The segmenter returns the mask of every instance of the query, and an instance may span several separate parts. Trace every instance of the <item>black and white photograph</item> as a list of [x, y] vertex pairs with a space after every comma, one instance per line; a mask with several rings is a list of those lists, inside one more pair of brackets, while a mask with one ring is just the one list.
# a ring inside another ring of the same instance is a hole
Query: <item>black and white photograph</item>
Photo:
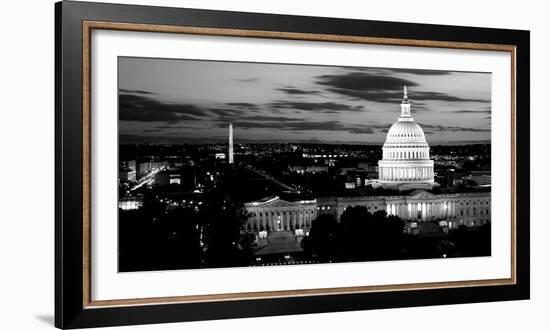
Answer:
[[120, 56], [118, 60], [118, 228], [118, 266], [120, 272], [208, 268], [265, 266], [491, 256], [491, 73], [416, 69], [241, 62]]

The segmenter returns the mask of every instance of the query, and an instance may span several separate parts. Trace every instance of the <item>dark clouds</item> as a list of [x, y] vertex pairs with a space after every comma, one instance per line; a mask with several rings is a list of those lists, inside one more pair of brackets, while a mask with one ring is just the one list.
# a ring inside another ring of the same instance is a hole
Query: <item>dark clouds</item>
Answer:
[[454, 113], [461, 114], [490, 114], [491, 112], [491, 110], [489, 109], [487, 110], [457, 110], [453, 111]]
[[284, 101], [277, 101], [269, 104], [270, 107], [276, 109], [289, 109], [294, 110], [313, 111], [321, 113], [337, 113], [343, 111], [359, 111], [363, 110], [363, 106], [351, 106], [347, 104], [342, 103], [328, 102], [306, 102]]
[[255, 122], [262, 121], [272, 121], [279, 122], [279, 126], [281, 122], [297, 121], [296, 120], [298, 119], [282, 116], [270, 116], [259, 115], [255, 115], [251, 116], [247, 116], [241, 119], [243, 119], [247, 121], [257, 121]]
[[419, 69], [397, 68], [373, 68], [351, 67], [342, 67], [342, 69], [352, 72], [366, 72], [370, 74], [377, 75], [387, 75], [404, 74], [426, 76], [441, 76], [450, 75], [454, 72], [461, 72], [459, 71], [439, 70]]
[[437, 101], [460, 102], [475, 102], [486, 103], [491, 101], [487, 99], [473, 98], [469, 98], [459, 97], [443, 93], [438, 92], [418, 91], [414, 93], [414, 100], [425, 101], [435, 100]]
[[257, 109], [260, 107], [256, 104], [245, 102], [230, 102], [225, 104], [228, 106], [235, 107], [243, 109]]
[[[197, 105], [187, 104], [165, 103], [143, 95], [153, 93], [134, 93], [134, 91], [125, 91], [119, 95], [120, 120], [127, 121], [154, 122], [163, 122], [170, 123], [170, 125], [159, 125], [142, 131], [148, 133], [161, 133], [166, 130], [194, 128], [190, 126], [173, 125], [176, 123], [190, 121], [206, 121], [220, 128], [226, 128], [228, 122], [234, 122], [237, 129], [271, 129], [281, 131], [288, 131], [301, 132], [316, 131], [345, 132], [349, 134], [364, 134], [385, 133], [390, 125], [378, 124], [363, 125], [359, 124], [345, 124], [335, 120], [319, 121], [305, 121], [299, 118], [283, 116], [264, 115], [257, 111], [262, 108], [262, 105], [245, 102], [235, 102], [222, 104], [221, 107], [214, 107], [204, 108]], [[277, 101], [263, 106], [278, 109], [287, 109], [323, 113], [337, 113], [343, 111], [363, 111], [363, 106], [350, 106], [345, 104], [333, 102], [309, 102]], [[430, 135], [436, 132], [490, 132], [490, 129], [461, 127], [432, 124], [422, 124], [426, 134]], [[454, 113], [478, 113], [481, 111], [467, 110], [458, 110]], [[386, 93], [380, 93], [389, 97], [395, 97], [399, 94]], [[482, 112], [490, 113], [489, 109]]]
[[426, 132], [490, 132], [490, 128], [474, 128], [464, 127], [454, 126], [450, 126], [427, 124], [420, 124], [420, 125], [425, 131]]
[[[397, 103], [401, 101], [403, 96], [403, 86], [412, 87], [419, 85], [411, 80], [389, 76], [379, 75], [368, 72], [349, 72], [337, 75], [322, 75], [318, 77], [317, 84], [325, 86], [327, 91], [347, 96], [352, 98], [382, 103]], [[430, 101], [465, 102], [490, 102], [490, 100], [474, 98], [464, 98], [439, 92], [425, 91], [416, 89], [413, 96], [415, 102]], [[421, 75], [433, 74], [433, 72], [437, 72], [441, 75], [450, 73], [445, 71], [441, 71], [419, 70]], [[409, 70], [399, 69], [398, 71], [403, 71], [414, 72], [417, 70]]]
[[[403, 98], [403, 91], [402, 93], [403, 85], [401, 88], [396, 91], [359, 90], [329, 88], [328, 91], [350, 97], [356, 99], [370, 101], [380, 103], [400, 104]], [[490, 102], [489, 100], [472, 98], [463, 98], [442, 93], [437, 92], [415, 91], [411, 97], [414, 105], [414, 110], [419, 110], [419, 105], [426, 104], [423, 102], [432, 101], [461, 102], [479, 102], [481, 103]]]
[[133, 90], [123, 89], [119, 89], [119, 92], [123, 94], [138, 94], [149, 95], [153, 95], [154, 93], [148, 91], [142, 90]]
[[142, 93], [133, 94], [121, 93], [119, 96], [119, 120], [128, 121], [155, 122], [174, 122], [183, 120], [188, 121], [199, 120], [206, 115], [203, 109], [193, 104], [188, 104], [168, 103], [159, 101], [152, 98], [141, 95]]
[[318, 77], [317, 83], [323, 85], [339, 89], [361, 91], [369, 90], [374, 91], [395, 90], [400, 91], [404, 85], [411, 86], [418, 86], [414, 81], [391, 76], [374, 75], [369, 73], [361, 72], [350, 72], [338, 75], [322, 75]]
[[316, 90], [306, 90], [288, 86], [286, 87], [276, 89], [290, 95], [320, 95], [321, 93], [320, 91]]
[[[363, 110], [363, 106], [351, 106], [346, 104], [333, 102], [311, 102], [277, 101], [267, 104], [256, 104], [245, 102], [235, 102], [222, 104], [218, 107], [203, 107], [193, 104], [183, 104], [162, 102], [150, 97], [137, 94], [121, 93], [119, 96], [119, 119], [123, 121], [162, 122], [194, 121], [205, 120], [221, 120], [230, 121], [253, 120], [257, 121], [273, 117], [258, 115], [260, 109], [264, 108], [294, 110], [298, 110], [321, 113], [336, 113], [344, 111], [350, 111], [354, 112]], [[281, 120], [287, 117], [279, 117]]]
[[327, 88], [327, 91], [342, 95], [349, 97], [353, 99], [370, 101], [374, 102], [392, 104], [399, 104], [402, 100], [403, 92], [395, 92], [367, 90], [341, 89], [337, 88]]

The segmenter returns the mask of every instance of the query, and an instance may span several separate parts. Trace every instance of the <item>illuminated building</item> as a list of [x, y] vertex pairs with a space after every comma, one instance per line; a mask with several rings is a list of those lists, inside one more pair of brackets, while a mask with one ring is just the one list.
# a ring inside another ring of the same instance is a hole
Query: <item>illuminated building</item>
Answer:
[[251, 231], [293, 231], [297, 229], [305, 229], [307, 232], [311, 226], [311, 223], [317, 215], [316, 200], [306, 200], [293, 202], [282, 200], [278, 196], [261, 200], [245, 204], [245, 208], [251, 217], [246, 226], [246, 230]]
[[181, 171], [172, 169], [165, 169], [155, 174], [154, 179], [154, 183], [158, 185], [163, 186], [173, 184], [181, 184], [182, 174], [181, 176]]
[[143, 197], [137, 196], [127, 196], [119, 199], [118, 206], [121, 209], [125, 211], [131, 210], [135, 210], [141, 208], [143, 205]]
[[462, 225], [472, 227], [483, 225], [491, 220], [491, 199], [490, 192], [481, 191], [477, 192], [442, 194], [434, 194], [428, 191], [420, 190], [413, 190], [403, 195], [387, 196], [333, 197], [324, 197], [313, 200], [295, 201], [291, 202], [283, 200], [277, 197], [244, 204], [250, 217], [244, 229], [249, 232], [272, 231], [294, 231], [301, 228], [306, 234], [310, 230], [312, 222], [319, 214], [331, 213], [338, 221], [347, 207], [364, 206], [370, 212], [384, 211], [390, 215], [395, 215], [410, 223], [415, 222], [438, 221], [440, 226], [444, 226], [450, 229], [455, 229]]
[[401, 114], [397, 121], [392, 125], [387, 134], [386, 140], [383, 146], [383, 159], [379, 161], [379, 183], [386, 188], [396, 188], [401, 190], [422, 189], [430, 189], [437, 184], [434, 181], [434, 162], [430, 158], [430, 149], [422, 129], [414, 120], [411, 114], [411, 104], [408, 98], [406, 85], [405, 85], [403, 100], [401, 104]]
[[136, 180], [136, 170], [128, 167], [124, 167], [124, 168], [119, 169], [119, 179], [120, 181], [124, 181], [135, 182]]

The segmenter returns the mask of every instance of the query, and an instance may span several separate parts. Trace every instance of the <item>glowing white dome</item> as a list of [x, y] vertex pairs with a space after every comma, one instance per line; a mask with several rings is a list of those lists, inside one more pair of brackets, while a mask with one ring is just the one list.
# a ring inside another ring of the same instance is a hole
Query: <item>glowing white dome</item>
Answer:
[[386, 184], [415, 184], [434, 183], [433, 161], [430, 160], [429, 147], [422, 129], [414, 120], [410, 113], [411, 104], [408, 99], [407, 90], [405, 85], [404, 90], [404, 97], [401, 106], [401, 115], [398, 120], [392, 125], [387, 134], [386, 140], [383, 146], [383, 159], [379, 161], [379, 182]]
[[414, 121], [401, 121], [399, 120], [391, 126], [387, 134], [386, 144], [396, 144], [407, 143], [409, 144], [414, 143], [427, 144], [424, 133], [421, 127]]

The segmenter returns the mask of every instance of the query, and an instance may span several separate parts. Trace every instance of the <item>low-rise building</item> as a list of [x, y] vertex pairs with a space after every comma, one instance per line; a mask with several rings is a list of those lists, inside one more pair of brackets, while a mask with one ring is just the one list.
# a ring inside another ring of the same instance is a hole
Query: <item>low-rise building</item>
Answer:
[[127, 181], [131, 182], [135, 182], [136, 180], [136, 173], [135, 169], [132, 169], [128, 167], [124, 167], [119, 169], [119, 180], [123, 182]]
[[338, 221], [348, 207], [363, 206], [371, 212], [384, 211], [390, 215], [395, 215], [406, 221], [411, 222], [444, 221], [449, 229], [455, 229], [462, 225], [472, 227], [483, 225], [491, 220], [491, 197], [490, 192], [473, 192], [437, 194], [422, 190], [415, 190], [406, 194], [390, 196], [331, 197], [320, 197], [313, 200], [286, 201], [276, 197], [244, 204], [250, 216], [245, 228], [248, 232], [293, 230], [302, 229], [307, 233], [311, 227], [312, 221], [320, 214], [328, 213], [333, 214]]
[[119, 199], [118, 206], [121, 209], [125, 211], [132, 210], [136, 210], [142, 207], [143, 205], [143, 197], [141, 196], [126, 196]]

